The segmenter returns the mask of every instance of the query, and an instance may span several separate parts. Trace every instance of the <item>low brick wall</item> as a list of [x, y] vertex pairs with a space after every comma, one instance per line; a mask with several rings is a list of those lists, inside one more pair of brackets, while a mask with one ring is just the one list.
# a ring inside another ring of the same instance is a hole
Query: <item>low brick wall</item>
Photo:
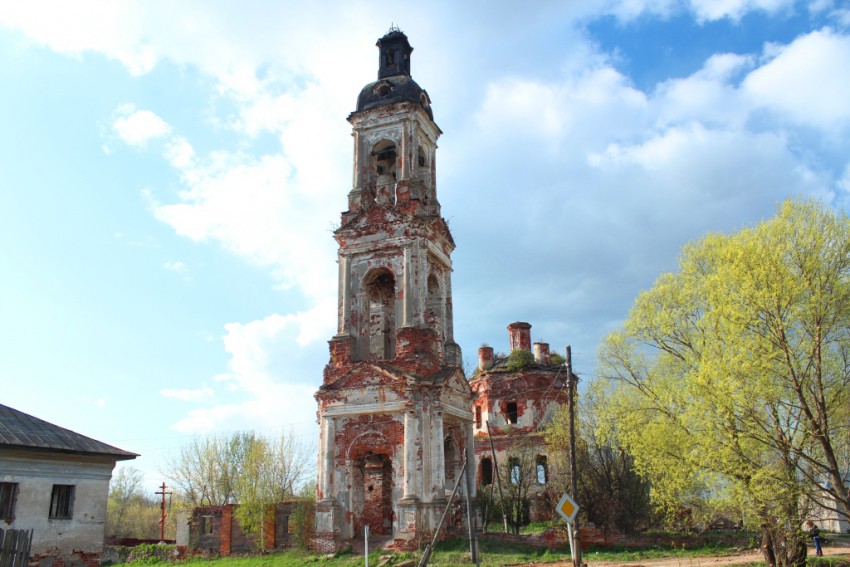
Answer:
[[[709, 532], [701, 534], [689, 534], [680, 536], [665, 534], [638, 534], [628, 535], [615, 531], [601, 529], [591, 525], [580, 528], [579, 536], [583, 549], [594, 547], [619, 547], [638, 548], [665, 547], [699, 547], [711, 544], [725, 544], [745, 548], [750, 546], [751, 533], [743, 532]], [[543, 548], [560, 548], [569, 546], [566, 526], [549, 528], [541, 534], [525, 535], [517, 535], [495, 532], [482, 533], [480, 538], [517, 543]]]

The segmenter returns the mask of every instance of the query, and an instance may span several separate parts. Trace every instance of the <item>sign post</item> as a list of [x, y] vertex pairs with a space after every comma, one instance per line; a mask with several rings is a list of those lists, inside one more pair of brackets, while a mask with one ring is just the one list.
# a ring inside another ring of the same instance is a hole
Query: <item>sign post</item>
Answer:
[[579, 511], [579, 506], [566, 492], [556, 506], [557, 513], [563, 517], [568, 524], [568, 536], [572, 561], [575, 561], [574, 539], [573, 530], [573, 523]]
[[566, 492], [559, 501], [557, 505], [556, 510], [565, 520], [567, 523], [572, 524], [579, 510], [579, 506]]

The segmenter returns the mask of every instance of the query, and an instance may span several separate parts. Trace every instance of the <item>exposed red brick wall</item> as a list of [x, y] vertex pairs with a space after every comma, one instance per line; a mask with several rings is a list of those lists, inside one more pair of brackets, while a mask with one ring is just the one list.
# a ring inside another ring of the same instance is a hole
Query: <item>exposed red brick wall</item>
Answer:
[[232, 523], [233, 518], [232, 515], [232, 506], [223, 506], [221, 517], [220, 546], [220, 551], [222, 555], [228, 555], [231, 553]]
[[510, 344], [511, 350], [522, 350], [530, 352], [531, 351], [530, 324], [526, 322], [515, 322], [508, 325]]
[[363, 458], [367, 453], [382, 454], [392, 458], [395, 451], [403, 445], [404, 437], [404, 424], [388, 414], [370, 414], [347, 419], [338, 427], [335, 438], [337, 450], [336, 459], [338, 465], [345, 465], [347, 459], [355, 460]]
[[99, 567], [101, 559], [101, 552], [86, 552], [74, 550], [69, 553], [63, 553], [57, 549], [46, 553], [29, 556], [28, 567], [79, 567], [81, 564], [87, 567]]

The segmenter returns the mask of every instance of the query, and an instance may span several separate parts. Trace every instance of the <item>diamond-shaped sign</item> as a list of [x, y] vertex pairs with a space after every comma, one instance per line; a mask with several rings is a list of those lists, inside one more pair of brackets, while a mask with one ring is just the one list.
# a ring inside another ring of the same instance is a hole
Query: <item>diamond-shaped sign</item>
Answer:
[[579, 510], [579, 506], [566, 492], [559, 501], [556, 507], [556, 511], [569, 523], [571, 524], [575, 518]]

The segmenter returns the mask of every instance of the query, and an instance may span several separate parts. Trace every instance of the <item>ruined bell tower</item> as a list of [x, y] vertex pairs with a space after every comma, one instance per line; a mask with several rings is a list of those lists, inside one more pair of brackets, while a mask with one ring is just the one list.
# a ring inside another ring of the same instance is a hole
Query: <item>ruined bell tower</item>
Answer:
[[338, 244], [339, 284], [337, 333], [330, 341], [330, 358], [317, 396], [320, 433], [317, 493], [316, 548], [329, 551], [341, 548], [369, 527], [370, 533], [396, 540], [400, 546], [434, 530], [465, 456], [473, 463], [471, 391], [462, 371], [460, 347], [453, 340], [451, 277], [454, 240], [441, 214], [436, 188], [436, 149], [441, 132], [434, 121], [428, 94], [411, 78], [411, 47], [405, 34], [393, 28], [376, 43], [379, 49], [378, 80], [365, 86], [358, 96], [356, 110], [349, 115], [354, 143], [353, 185], [335, 237]]

